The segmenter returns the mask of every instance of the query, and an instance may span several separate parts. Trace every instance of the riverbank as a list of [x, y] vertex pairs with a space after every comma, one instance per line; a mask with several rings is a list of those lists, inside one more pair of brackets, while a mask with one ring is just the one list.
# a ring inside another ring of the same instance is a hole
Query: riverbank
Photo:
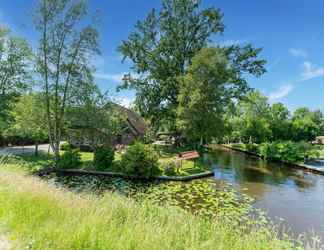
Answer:
[[39, 175], [45, 175], [53, 173], [65, 175], [91, 175], [95, 176], [112, 177], [122, 178], [126, 179], [135, 180], [144, 180], [146, 181], [150, 180], [171, 181], [183, 182], [209, 177], [214, 175], [213, 171], [207, 171], [195, 174], [183, 176], [165, 176], [167, 175], [159, 176], [153, 176], [149, 178], [146, 178], [138, 176], [131, 176], [118, 172], [114, 172], [87, 170], [76, 169], [58, 170], [53, 170], [49, 169], [47, 170], [43, 170], [35, 172]]
[[[276, 160], [276, 162], [280, 162], [288, 166], [299, 168], [309, 171], [319, 174], [324, 175], [324, 161], [322, 160], [316, 160], [310, 161], [306, 163], [290, 162], [285, 161], [281, 160]], [[262, 155], [256, 152], [252, 152], [247, 150], [242, 147], [238, 147], [232, 144], [221, 144], [220, 146], [236, 151], [244, 153], [258, 158], [263, 159]]]
[[279, 239], [278, 233], [273, 228], [265, 226], [252, 227], [242, 227], [235, 223], [224, 223], [220, 220], [208, 220], [202, 217], [193, 215], [179, 208], [173, 207], [162, 207], [154, 205], [147, 201], [139, 203], [109, 192], [105, 193], [101, 198], [88, 193], [75, 194], [64, 189], [55, 187], [37, 178], [30, 176], [22, 170], [11, 170], [11, 166], [2, 166], [0, 170], [0, 217], [1, 223], [0, 230], [6, 230], [9, 237], [18, 241], [21, 246], [30, 249], [161, 249], [202, 249], [234, 249], [293, 249], [297, 243], [288, 239]]

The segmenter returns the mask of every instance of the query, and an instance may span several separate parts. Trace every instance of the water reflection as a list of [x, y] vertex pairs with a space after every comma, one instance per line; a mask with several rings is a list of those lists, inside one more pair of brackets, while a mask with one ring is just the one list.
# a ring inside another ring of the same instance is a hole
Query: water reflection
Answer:
[[242, 153], [237, 152], [222, 148], [217, 148], [212, 152], [205, 155], [204, 158], [205, 163], [211, 166], [215, 171], [215, 178], [225, 180], [235, 185], [244, 192], [256, 199], [255, 206], [265, 209], [272, 218], [283, 218], [287, 226], [297, 233], [313, 230], [319, 234], [324, 238], [324, 176], [311, 173], [299, 169], [295, 169], [276, 163], [269, 163]]

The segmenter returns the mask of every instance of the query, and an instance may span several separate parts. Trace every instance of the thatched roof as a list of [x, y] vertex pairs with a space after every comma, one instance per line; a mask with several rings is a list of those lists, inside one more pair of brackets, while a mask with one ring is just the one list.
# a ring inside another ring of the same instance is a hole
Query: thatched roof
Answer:
[[140, 115], [134, 111], [120, 105], [114, 103], [116, 106], [121, 112], [121, 113], [126, 115], [126, 120], [128, 124], [129, 128], [134, 135], [135, 136], [144, 136], [148, 128], [148, 126]]
[[[137, 113], [116, 103], [111, 102], [107, 104], [107, 111], [108, 109], [109, 111], [108, 106], [112, 107], [115, 111], [120, 113], [125, 118], [126, 124], [124, 125], [127, 130], [135, 137], [140, 137], [144, 136], [148, 127], [143, 118]], [[83, 117], [75, 117], [70, 128], [71, 129], [77, 129], [75, 130], [83, 129], [98, 130], [98, 132], [100, 132], [104, 133], [105, 132], [100, 130], [102, 129], [98, 129], [94, 127], [89, 127], [85, 124], [82, 121]]]

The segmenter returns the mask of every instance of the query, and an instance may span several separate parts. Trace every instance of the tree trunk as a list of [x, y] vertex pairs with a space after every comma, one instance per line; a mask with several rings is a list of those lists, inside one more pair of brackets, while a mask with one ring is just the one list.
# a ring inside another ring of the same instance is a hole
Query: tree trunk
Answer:
[[58, 167], [59, 159], [60, 159], [59, 146], [60, 143], [58, 142], [56, 142], [55, 141], [53, 150], [54, 154], [54, 167], [56, 168]]
[[39, 148], [38, 150], [39, 146], [38, 142], [36, 142], [35, 147], [35, 156], [38, 156], [39, 150]]

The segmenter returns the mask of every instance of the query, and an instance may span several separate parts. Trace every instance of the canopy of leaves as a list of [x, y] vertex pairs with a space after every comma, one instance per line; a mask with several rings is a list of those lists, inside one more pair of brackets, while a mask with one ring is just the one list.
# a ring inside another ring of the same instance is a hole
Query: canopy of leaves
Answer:
[[0, 26], [0, 131], [4, 130], [11, 118], [10, 111], [14, 100], [31, 85], [31, 70], [30, 68], [32, 51], [26, 40], [16, 37], [12, 35], [9, 29]]
[[27, 94], [29, 95], [24, 95], [20, 97], [18, 102], [14, 106], [12, 113], [12, 116], [14, 120], [13, 124], [10, 127], [6, 132], [8, 135], [24, 137], [32, 139], [35, 141], [41, 141], [48, 138], [47, 129], [47, 125], [45, 119], [45, 111], [42, 105], [42, 97], [38, 94]]
[[163, 0], [161, 11], [153, 10], [148, 14], [145, 20], [138, 22], [135, 27], [135, 31], [131, 33], [127, 41], [123, 42], [119, 49], [126, 59], [130, 59], [133, 64], [133, 69], [138, 77], [134, 77], [130, 75], [126, 77], [122, 88], [131, 88], [136, 90], [137, 94], [136, 103], [142, 115], [150, 119], [153, 125], [159, 125], [163, 121], [164, 123], [169, 122], [171, 127], [175, 125], [174, 120], [178, 103], [179, 85], [178, 77], [183, 75], [190, 64], [192, 59], [198, 51], [207, 45], [210, 37], [223, 31], [222, 16], [219, 10], [214, 8], [202, 9], [200, 8], [201, 1], [175, 0]]
[[243, 73], [253, 73], [259, 76], [263, 71], [263, 66], [255, 63], [255, 55], [244, 55], [245, 61], [238, 62], [238, 58], [233, 57], [233, 48], [223, 48], [218, 47], [214, 48], [204, 48], [194, 57], [186, 75], [181, 81], [179, 98], [178, 119], [178, 124], [181, 130], [185, 131], [186, 137], [194, 141], [199, 139], [203, 142], [209, 141], [213, 138], [221, 138], [224, 128], [223, 112], [231, 105], [233, 100], [241, 98], [249, 89], [247, 83], [243, 77]]
[[37, 68], [41, 78], [41, 86], [45, 99], [46, 115], [49, 131], [49, 136], [51, 145], [55, 153], [57, 162], [59, 155], [59, 145], [66, 118], [65, 113], [67, 105], [74, 103], [83, 98], [94, 89], [92, 73], [92, 69], [89, 61], [91, 57], [99, 53], [98, 44], [98, 31], [92, 26], [86, 24], [87, 10], [86, 1], [80, 0], [40, 0], [35, 16], [35, 25], [40, 35], [39, 48], [39, 52], [37, 56]]

